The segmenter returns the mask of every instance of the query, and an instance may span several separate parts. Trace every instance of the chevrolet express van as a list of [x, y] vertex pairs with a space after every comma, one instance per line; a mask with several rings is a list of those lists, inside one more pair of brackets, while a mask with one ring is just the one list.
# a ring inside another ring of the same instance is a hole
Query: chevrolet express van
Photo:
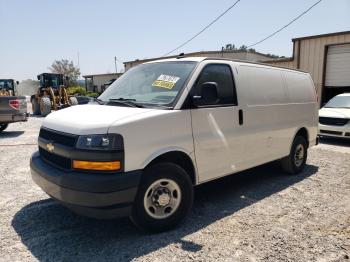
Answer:
[[275, 160], [280, 160], [283, 168], [288, 174], [298, 174], [304, 169], [308, 148], [316, 144], [318, 121], [318, 105], [314, 86], [309, 73], [246, 62], [207, 58], [180, 58], [145, 63], [131, 69], [118, 79], [92, 104], [75, 106], [55, 112], [46, 117], [42, 125], [38, 140], [39, 149], [31, 158], [30, 166], [33, 180], [50, 196], [78, 214], [99, 218], [114, 218], [127, 215], [140, 228], [153, 231], [167, 230], [177, 225], [190, 209], [193, 201], [193, 190], [194, 186]]

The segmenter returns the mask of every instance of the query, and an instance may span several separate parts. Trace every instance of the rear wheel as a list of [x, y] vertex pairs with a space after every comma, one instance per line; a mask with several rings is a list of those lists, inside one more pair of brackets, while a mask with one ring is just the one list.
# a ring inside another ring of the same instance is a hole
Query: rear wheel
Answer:
[[0, 132], [4, 131], [8, 126], [8, 124], [6, 123], [0, 123]]
[[41, 101], [40, 102], [40, 110], [41, 116], [45, 116], [44, 117], [48, 115], [51, 111], [51, 103], [50, 98], [46, 97], [42, 97]]
[[175, 164], [169, 163], [158, 163], [146, 169], [142, 180], [133, 206], [132, 213], [130, 217], [133, 223], [138, 227], [144, 230], [155, 232], [161, 232], [175, 227], [186, 215], [192, 207], [193, 197], [193, 187], [189, 176], [184, 169]]
[[40, 113], [40, 106], [37, 99], [36, 98], [32, 98], [31, 100], [32, 108], [33, 115], [40, 115], [41, 111]]
[[307, 157], [307, 144], [306, 139], [302, 136], [296, 136], [293, 142], [290, 154], [286, 157], [282, 159], [281, 160], [281, 165], [283, 169], [283, 170], [290, 174], [297, 174], [301, 172], [304, 168], [306, 163]]

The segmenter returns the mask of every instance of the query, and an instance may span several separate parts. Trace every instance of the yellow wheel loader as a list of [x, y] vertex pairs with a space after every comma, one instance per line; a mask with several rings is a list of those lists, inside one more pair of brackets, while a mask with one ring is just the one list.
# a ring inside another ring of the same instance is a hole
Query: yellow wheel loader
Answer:
[[12, 79], [0, 79], [0, 96], [13, 96], [17, 95], [16, 92], [15, 86], [19, 84], [19, 82]]
[[31, 96], [31, 100], [33, 112], [34, 116], [35, 115], [47, 116], [52, 110], [56, 110], [70, 106], [78, 104], [78, 100], [74, 97], [68, 96], [65, 83], [69, 80], [61, 74], [47, 73], [43, 73], [37, 76], [37, 78], [39, 81], [39, 88], [36, 94]]

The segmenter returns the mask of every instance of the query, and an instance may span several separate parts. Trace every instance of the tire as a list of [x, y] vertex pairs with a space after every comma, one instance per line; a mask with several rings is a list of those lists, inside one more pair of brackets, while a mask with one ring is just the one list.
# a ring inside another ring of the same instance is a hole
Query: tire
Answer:
[[49, 97], [42, 97], [40, 103], [40, 110], [41, 116], [45, 117], [46, 116], [51, 112], [51, 102]]
[[282, 159], [281, 160], [281, 165], [283, 170], [289, 174], [294, 175], [300, 173], [304, 168], [306, 163], [307, 157], [307, 143], [305, 138], [301, 136], [296, 136], [293, 142], [290, 154], [286, 157]]
[[71, 106], [76, 105], [78, 105], [78, 101], [76, 97], [70, 97], [69, 99]]
[[40, 106], [36, 98], [32, 98], [31, 100], [32, 106], [33, 115], [40, 115], [41, 111], [40, 113]]
[[155, 232], [160, 232], [168, 230], [178, 225], [191, 209], [193, 201], [193, 186], [188, 174], [184, 169], [177, 165], [172, 163], [158, 163], [146, 169], [140, 182], [140, 185], [135, 199], [130, 217], [131, 221], [139, 228], [146, 231]]
[[6, 123], [0, 123], [0, 132], [4, 131], [8, 126], [8, 124]]

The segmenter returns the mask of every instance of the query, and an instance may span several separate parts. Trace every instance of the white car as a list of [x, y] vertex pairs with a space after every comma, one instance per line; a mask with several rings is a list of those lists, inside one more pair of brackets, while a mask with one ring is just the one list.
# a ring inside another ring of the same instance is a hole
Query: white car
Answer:
[[319, 110], [319, 135], [322, 136], [337, 137], [342, 138], [346, 138], [350, 139], [350, 93], [345, 93], [336, 96], [329, 101], [324, 107]]
[[52, 113], [44, 120], [38, 139], [39, 150], [31, 158], [31, 172], [34, 181], [49, 195], [77, 213], [98, 218], [114, 218], [120, 216], [129, 216], [138, 227], [154, 231], [162, 231], [173, 227], [180, 222], [191, 208], [193, 200], [194, 186], [275, 160], [280, 160], [284, 170], [291, 174], [301, 173], [305, 165], [308, 147], [315, 145], [317, 140], [318, 106], [314, 85], [309, 73], [246, 62], [201, 57], [203, 58], [181, 58], [150, 62], [130, 69], [118, 79], [102, 94], [94, 105], [79, 105]]

